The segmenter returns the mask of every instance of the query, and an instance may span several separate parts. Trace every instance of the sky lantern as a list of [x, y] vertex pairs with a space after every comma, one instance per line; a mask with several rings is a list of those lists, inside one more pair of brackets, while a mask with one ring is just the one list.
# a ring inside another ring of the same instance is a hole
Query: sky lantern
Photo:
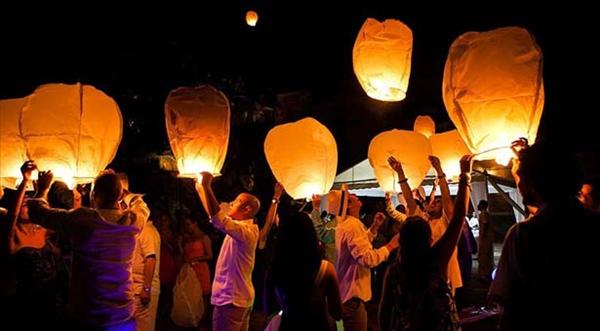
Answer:
[[248, 25], [253, 27], [256, 26], [259, 17], [257, 12], [252, 10], [248, 10], [246, 14], [246, 22]]
[[404, 130], [393, 129], [379, 134], [371, 140], [368, 151], [368, 157], [380, 187], [385, 192], [401, 192], [397, 174], [389, 165], [387, 160], [389, 156], [393, 156], [401, 163], [411, 189], [417, 188], [422, 182], [431, 166], [428, 157], [432, 154], [431, 145], [428, 139], [423, 135], [417, 132]]
[[500, 163], [507, 164], [513, 154], [508, 147], [511, 142], [521, 137], [527, 138], [531, 142], [535, 141], [544, 103], [544, 93], [542, 73], [542, 53], [532, 34], [524, 29], [516, 27], [507, 27], [485, 32], [468, 32], [457, 38], [451, 45], [445, 67], [443, 83], [443, 98], [448, 113], [468, 147], [474, 153], [480, 153], [479, 159], [495, 159]]
[[460, 166], [459, 162], [462, 157], [463, 156], [471, 153], [456, 129], [442, 133], [433, 135], [430, 139], [432, 151], [432, 155], [437, 156], [440, 160], [441, 166], [449, 181], [456, 181], [460, 173]]
[[327, 194], [332, 186], [336, 175], [337, 165], [337, 145], [335, 139], [329, 130], [315, 119], [309, 117], [301, 120], [276, 126], [269, 131], [264, 142], [264, 149], [267, 161], [275, 177], [284, 187], [287, 193], [295, 199], [309, 198], [314, 194]]
[[20, 124], [21, 135], [26, 142], [28, 158], [35, 161], [40, 170], [52, 170], [55, 178], [64, 182], [71, 188], [76, 184], [90, 183], [114, 158], [122, 137], [122, 117], [117, 103], [103, 92], [91, 86], [78, 83], [73, 85], [61, 84], [48, 84], [40, 86], [30, 95], [22, 109]]
[[418, 116], [415, 120], [413, 130], [422, 134], [426, 137], [429, 138], [433, 135], [435, 134], [435, 123], [431, 117], [429, 116]]
[[20, 168], [23, 163], [27, 160], [26, 149], [26, 144], [20, 133], [19, 126], [19, 121], [22, 109], [26, 102], [27, 98], [12, 99], [0, 100], [0, 186], [16, 188], [17, 183], [21, 177]]
[[170, 92], [165, 104], [166, 127], [171, 148], [177, 161], [177, 165], [180, 177], [198, 178], [200, 172], [206, 171], [216, 175], [220, 174], [227, 153], [230, 125], [230, 107], [227, 97], [220, 91], [209, 85], [204, 85], [196, 87], [180, 87]]
[[413, 38], [411, 29], [399, 20], [389, 19], [382, 23], [369, 17], [364, 23], [356, 39], [353, 50], [353, 65], [354, 71], [361, 85], [369, 97], [383, 101], [402, 101], [406, 96], [410, 73]]

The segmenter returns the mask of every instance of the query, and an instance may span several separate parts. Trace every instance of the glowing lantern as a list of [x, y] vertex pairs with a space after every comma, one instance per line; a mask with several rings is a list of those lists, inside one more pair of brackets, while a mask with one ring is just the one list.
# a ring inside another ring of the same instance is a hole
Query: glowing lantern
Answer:
[[282, 184], [289, 195], [296, 199], [309, 198], [314, 194], [327, 194], [332, 186], [336, 175], [337, 165], [337, 144], [331, 132], [314, 118], [305, 118], [299, 121], [276, 126], [269, 131], [265, 140], [264, 149], [268, 163], [276, 179]]
[[435, 123], [431, 117], [429, 116], [418, 116], [415, 120], [413, 130], [424, 135], [425, 137], [429, 138], [433, 135], [435, 134]]
[[166, 126], [170, 144], [175, 157], [180, 176], [184, 177], [197, 178], [200, 172], [207, 171], [215, 175], [219, 174], [225, 160], [228, 144], [230, 124], [230, 109], [228, 100], [222, 92], [209, 85], [203, 85], [198, 87], [181, 87], [170, 92], [165, 104]]
[[78, 84], [73, 85], [59, 84], [49, 84], [38, 87], [27, 99], [22, 111], [21, 120], [21, 133], [27, 144], [27, 152], [29, 159], [35, 160], [40, 170], [52, 170], [56, 178], [63, 181], [72, 188], [75, 183], [89, 183], [111, 162], [117, 151], [122, 135], [122, 119], [120, 111], [115, 101], [101, 91], [89, 85]]
[[257, 12], [256, 12], [252, 10], [246, 12], [246, 22], [248, 25], [253, 27], [256, 26], [258, 19], [259, 18]]
[[400, 21], [391, 19], [386, 20], [382, 23], [369, 17], [363, 25], [356, 39], [353, 50], [353, 63], [354, 71], [361, 85], [369, 97], [383, 101], [402, 101], [406, 96], [410, 73], [413, 37], [410, 28]]
[[27, 160], [25, 140], [21, 136], [19, 129], [19, 121], [22, 109], [26, 102], [27, 98], [14, 99], [0, 100], [0, 186], [10, 187], [14, 188], [21, 177], [20, 168], [23, 163]]
[[393, 156], [402, 164], [405, 175], [408, 179], [408, 183], [412, 189], [417, 188], [422, 182], [431, 166], [428, 157], [432, 153], [430, 141], [421, 134], [413, 131], [399, 130], [396, 129], [388, 131], [382, 132], [371, 140], [368, 152], [368, 157], [380, 187], [385, 192], [400, 192], [400, 186], [396, 172], [390, 167], [387, 160], [389, 156]]
[[470, 150], [475, 153], [483, 153], [479, 159], [496, 159], [501, 162], [509, 162], [511, 155], [510, 149], [504, 147], [510, 146], [511, 142], [525, 136], [531, 142], [535, 141], [544, 103], [544, 92], [542, 76], [542, 53], [533, 36], [525, 29], [514, 27], [508, 27], [481, 33], [473, 32], [464, 34], [455, 40], [450, 48], [444, 72], [443, 91], [444, 102], [450, 117]]
[[447, 177], [448, 180], [452, 181], [457, 179], [460, 174], [460, 166], [459, 162], [462, 156], [471, 153], [456, 130], [446, 132], [433, 135], [430, 139], [433, 155], [437, 156], [440, 160], [442, 168]]

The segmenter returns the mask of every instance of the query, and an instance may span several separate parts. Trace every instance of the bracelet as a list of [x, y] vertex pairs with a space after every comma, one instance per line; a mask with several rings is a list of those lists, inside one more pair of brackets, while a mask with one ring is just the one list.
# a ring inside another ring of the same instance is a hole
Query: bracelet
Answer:
[[398, 184], [400, 184], [404, 183], [408, 181], [408, 178], [404, 178], [404, 179], [398, 181]]
[[446, 177], [446, 175], [447, 174], [443, 173], [442, 174], [437, 176], [438, 179], [441, 179]]

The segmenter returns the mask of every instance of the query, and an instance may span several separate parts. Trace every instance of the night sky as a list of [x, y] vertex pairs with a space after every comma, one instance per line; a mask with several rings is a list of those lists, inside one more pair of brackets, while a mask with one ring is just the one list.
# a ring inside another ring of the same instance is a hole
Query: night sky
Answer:
[[[540, 134], [544, 139], [565, 140], [576, 151], [598, 156], [596, 125], [590, 114], [598, 108], [596, 86], [598, 69], [596, 28], [591, 9], [570, 4], [570, 9], [553, 4], [542, 13], [536, 9], [500, 2], [473, 7], [459, 6], [441, 8], [431, 4], [430, 8], [418, 10], [404, 8], [401, 1], [368, 1], [360, 6], [349, 1], [340, 3], [337, 8], [324, 8], [322, 3], [280, 0], [271, 2], [249, 2], [231, 1], [217, 8], [194, 5], [128, 9], [92, 7], [71, 13], [54, 13], [40, 17], [24, 11], [3, 10], [2, 39], [2, 58], [0, 62], [0, 98], [24, 97], [40, 84], [57, 82], [90, 84], [104, 91], [118, 102], [124, 117], [124, 145], [131, 144], [134, 136], [136, 146], [120, 150], [117, 159], [127, 158], [124, 152], [161, 153], [169, 148], [164, 127], [164, 102], [170, 90], [180, 86], [227, 80], [243, 81], [245, 93], [258, 101], [282, 93], [301, 91], [310, 93], [310, 104], [304, 116], [313, 116], [330, 128], [338, 142], [340, 171], [365, 158], [370, 139], [380, 132], [394, 128], [411, 129], [415, 117], [422, 114], [431, 115], [436, 121], [439, 132], [454, 129], [445, 111], [441, 93], [443, 69], [448, 49], [453, 40], [466, 31], [483, 31], [510, 25], [522, 26], [533, 33], [544, 54], [544, 77], [546, 99]], [[399, 19], [412, 28], [414, 36], [413, 60], [407, 99], [396, 103], [385, 103], [370, 99], [362, 90], [352, 71], [352, 49], [357, 32], [367, 17]], [[247, 9], [256, 9], [261, 17], [254, 29], [245, 25], [244, 16]], [[254, 142], [262, 144], [260, 136]]]

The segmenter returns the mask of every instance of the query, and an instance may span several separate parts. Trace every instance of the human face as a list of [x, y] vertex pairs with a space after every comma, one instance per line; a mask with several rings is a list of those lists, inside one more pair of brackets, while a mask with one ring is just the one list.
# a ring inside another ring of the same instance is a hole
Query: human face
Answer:
[[429, 216], [433, 219], [441, 218], [442, 214], [442, 204], [440, 199], [434, 199], [434, 201], [426, 206], [426, 211]]
[[230, 203], [230, 208], [228, 214], [231, 218], [241, 220], [249, 218], [248, 215], [249, 206], [248, 203], [248, 197], [243, 194], [239, 194], [233, 202]]
[[359, 214], [362, 207], [362, 203], [359, 198], [355, 195], [351, 194], [348, 199], [348, 207], [349, 213], [351, 216], [358, 217]]

